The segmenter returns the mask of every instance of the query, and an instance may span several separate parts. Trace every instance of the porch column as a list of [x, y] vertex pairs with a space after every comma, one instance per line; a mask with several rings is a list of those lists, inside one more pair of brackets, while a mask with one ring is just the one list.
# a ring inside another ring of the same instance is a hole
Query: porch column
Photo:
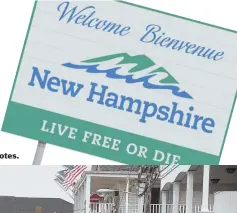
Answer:
[[77, 209], [76, 213], [80, 213], [80, 198], [81, 196], [78, 190], [77, 195]]
[[73, 211], [76, 213], [77, 212], [78, 198], [77, 194], [75, 194], [74, 197], [74, 202]]
[[77, 192], [77, 198], [78, 202], [77, 209], [77, 213], [80, 213], [81, 205], [81, 199], [82, 197], [81, 192], [81, 188], [79, 188]]
[[203, 186], [202, 203], [201, 211], [202, 213], [206, 213], [210, 212], [209, 209], [209, 183], [210, 169], [210, 165], [204, 165], [203, 168]]
[[126, 210], [125, 208], [125, 213], [128, 213], [129, 197], [129, 186], [130, 182], [128, 177], [126, 185], [126, 192], [125, 197], [126, 201], [125, 206]]
[[84, 203], [84, 184], [83, 182], [80, 188], [80, 200], [79, 201], [80, 205], [80, 209], [84, 209], [85, 208]]
[[167, 203], [167, 191], [163, 191], [161, 192], [162, 198], [161, 202], [162, 200], [162, 211], [160, 212], [165, 213], [166, 213], [167, 209], [166, 211]]
[[180, 186], [180, 182], [174, 182], [173, 185], [173, 212], [171, 213], [179, 213], [179, 200]]
[[91, 177], [89, 176], [86, 177], [85, 186], [85, 213], [90, 213], [90, 193], [91, 181]]
[[80, 213], [79, 208], [80, 210], [80, 193], [78, 189], [76, 196], [77, 203], [76, 208], [76, 213]]
[[124, 195], [125, 194], [124, 191], [125, 190], [127, 189], [124, 189], [124, 184], [122, 184], [119, 182], [117, 182], [115, 186], [115, 188], [119, 190], [118, 194], [117, 195], [119, 196], [114, 196], [114, 202], [113, 200], [114, 206], [113, 205], [114, 213], [119, 213], [120, 211], [120, 206], [121, 192], [120, 192], [122, 189], [122, 198], [125, 198]]
[[192, 213], [193, 209], [193, 183], [194, 171], [188, 171], [187, 174], [187, 181], [186, 196], [186, 213]]
[[[143, 213], [144, 198], [144, 196], [140, 196], [138, 199], [138, 213]], [[144, 183], [140, 183], [139, 185], [138, 192], [140, 195], [142, 193], [145, 187], [145, 184]]]

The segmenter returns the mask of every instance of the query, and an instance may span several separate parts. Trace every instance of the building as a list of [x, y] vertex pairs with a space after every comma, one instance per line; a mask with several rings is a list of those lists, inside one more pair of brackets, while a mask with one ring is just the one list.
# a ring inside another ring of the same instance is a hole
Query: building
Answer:
[[[160, 166], [161, 173], [160, 177], [152, 187], [151, 204], [151, 213], [200, 213], [221, 213], [225, 212], [232, 213], [237, 213], [237, 174], [236, 170], [237, 166], [206, 166], [177, 165], [173, 166]], [[75, 186], [74, 207], [74, 213], [112, 213], [116, 212], [121, 213], [143, 213], [144, 198], [137, 196], [139, 192], [134, 182], [138, 176], [138, 166], [100, 166], [92, 166], [91, 171], [84, 172]], [[103, 198], [97, 202], [92, 202], [91, 197], [94, 193], [100, 193]], [[228, 202], [228, 208], [226, 205]]]
[[[108, 213], [115, 212], [114, 206], [119, 206], [119, 213], [133, 213], [142, 212], [143, 208], [143, 197], [137, 197], [138, 192], [134, 180], [136, 180], [138, 176], [138, 166], [126, 166], [100, 165], [92, 166], [91, 171], [85, 171], [81, 176], [75, 187], [74, 206], [74, 211], [77, 213]], [[152, 192], [152, 206], [154, 206], [154, 209], [158, 207], [160, 202], [160, 181], [156, 181], [158, 182], [153, 185]], [[104, 194], [103, 200], [98, 203], [91, 202], [91, 195], [100, 191], [103, 190], [106, 192], [106, 188], [109, 192]], [[153, 212], [154, 213], [158, 213], [158, 210]]]
[[161, 182], [162, 208], [162, 213], [208, 213], [212, 212], [217, 213], [225, 213], [223, 212], [233, 213], [237, 212], [237, 174], [236, 170], [237, 166], [194, 166], [188, 165], [182, 166], [175, 165], [177, 166], [162, 166]]
[[35, 213], [37, 207], [42, 207], [43, 213], [55, 213], [53, 212], [60, 213], [72, 213], [73, 211], [73, 204], [70, 203], [58, 198], [30, 198], [22, 197], [4, 196], [0, 196], [0, 213]]

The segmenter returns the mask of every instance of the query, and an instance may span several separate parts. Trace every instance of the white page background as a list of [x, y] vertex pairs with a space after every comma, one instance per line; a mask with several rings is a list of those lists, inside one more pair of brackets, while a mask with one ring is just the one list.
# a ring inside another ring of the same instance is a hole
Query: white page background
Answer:
[[[34, 2], [33, 0], [12, 0], [8, 1], [1, 1], [0, 24], [0, 111], [0, 120], [2, 125], [15, 75], [30, 18]], [[197, 1], [183, 0], [127, 0], [131, 2], [171, 13], [212, 24], [231, 29], [237, 30], [237, 19], [236, 6], [237, 4], [235, 0], [228, 0], [224, 1], [220, 0], [201, 0]], [[29, 139], [6, 133], [0, 131], [0, 154], [8, 153], [11, 154], [17, 154], [18, 160], [8, 159], [0, 160], [0, 165], [27, 165], [32, 164], [37, 144], [37, 142]], [[112, 161], [89, 155], [47, 144], [42, 164], [45, 165], [85, 164], [89, 165], [96, 164], [120, 164]], [[237, 106], [235, 108], [227, 137], [220, 164], [237, 164]], [[237, 44], [237, 39], [233, 43]]]

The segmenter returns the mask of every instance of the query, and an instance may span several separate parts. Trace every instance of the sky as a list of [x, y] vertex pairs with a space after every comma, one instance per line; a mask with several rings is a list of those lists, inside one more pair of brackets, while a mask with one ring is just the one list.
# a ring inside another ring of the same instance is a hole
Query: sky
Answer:
[[[13, 0], [9, 1], [1, 1], [1, 8], [11, 8], [11, 16], [7, 9], [1, 10], [0, 17], [1, 30], [0, 49], [1, 58], [0, 69], [0, 124], [3, 121], [12, 87], [23, 43], [27, 29], [33, 6], [33, 1], [28, 0], [26, 1]], [[175, 14], [212, 24], [235, 30], [237, 30], [237, 15], [235, 5], [236, 1], [228, 0], [224, 1], [220, 0], [201, 0], [197, 1], [183, 0], [129, 0], [131, 2]], [[36, 141], [2, 132], [0, 132], [0, 153], [9, 153], [16, 154], [20, 157], [18, 160], [0, 159], [0, 165], [31, 165], [33, 160], [37, 144], [37, 141]], [[58, 147], [51, 145], [47, 145], [42, 163], [42, 165], [82, 164], [85, 162], [88, 164], [119, 164], [119, 163], [109, 160]], [[236, 150], [237, 146], [237, 136], [236, 132], [237, 122], [237, 108], [235, 105], [235, 108], [227, 137], [220, 164], [237, 164], [237, 154], [232, 150]], [[22, 2], [24, 2], [24, 6], [22, 6]]]
[[20, 197], [53, 198], [60, 198], [69, 202], [73, 203], [72, 198], [61, 188], [54, 182], [55, 175], [57, 171], [61, 170], [63, 168], [60, 166], [0, 166], [0, 174], [1, 172], [0, 181], [1, 185], [0, 190], [0, 196], [13, 196]]

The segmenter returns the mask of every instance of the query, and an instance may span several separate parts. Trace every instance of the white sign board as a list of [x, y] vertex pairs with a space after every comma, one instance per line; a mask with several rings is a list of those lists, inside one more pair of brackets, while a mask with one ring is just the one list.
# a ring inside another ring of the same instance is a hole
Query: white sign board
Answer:
[[62, 1], [38, 1], [35, 5], [11, 97], [2, 130], [8, 132], [103, 157], [130, 164], [168, 164], [172, 163], [193, 164], [218, 164], [236, 98], [237, 78], [237, 39], [235, 31], [213, 26], [162, 12], [124, 2], [108, 1], [76, 1], [72, 2]]

